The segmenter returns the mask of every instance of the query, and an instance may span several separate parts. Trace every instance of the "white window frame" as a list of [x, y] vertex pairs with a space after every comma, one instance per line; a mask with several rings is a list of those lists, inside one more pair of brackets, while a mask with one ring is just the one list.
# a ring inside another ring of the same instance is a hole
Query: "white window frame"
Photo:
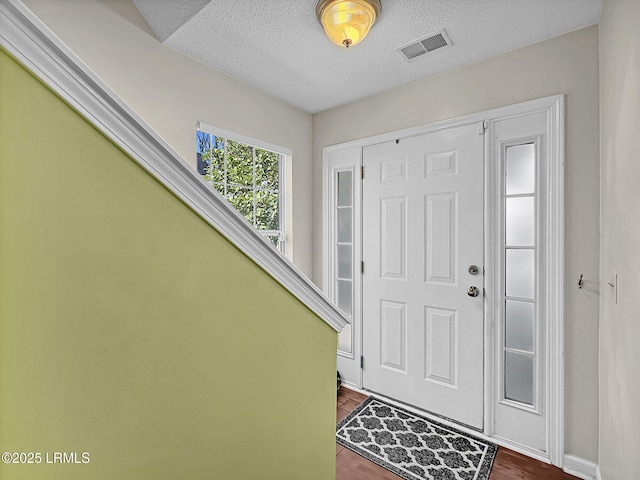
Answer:
[[256, 148], [273, 152], [279, 155], [278, 170], [278, 217], [280, 230], [265, 230], [257, 229], [264, 238], [278, 236], [278, 250], [284, 254], [286, 250], [286, 204], [285, 200], [286, 196], [286, 178], [285, 180], [286, 164], [292, 156], [292, 149], [253, 138], [210, 125], [199, 121], [196, 125], [196, 132], [203, 132], [215, 137], [219, 137]]

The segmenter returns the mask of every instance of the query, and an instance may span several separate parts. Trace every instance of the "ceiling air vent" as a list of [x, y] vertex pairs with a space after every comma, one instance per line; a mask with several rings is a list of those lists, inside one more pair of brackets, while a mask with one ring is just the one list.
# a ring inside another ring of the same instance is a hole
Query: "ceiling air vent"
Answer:
[[444, 30], [434, 34], [431, 34], [426, 37], [416, 40], [397, 49], [407, 60], [411, 60], [422, 55], [452, 44]]

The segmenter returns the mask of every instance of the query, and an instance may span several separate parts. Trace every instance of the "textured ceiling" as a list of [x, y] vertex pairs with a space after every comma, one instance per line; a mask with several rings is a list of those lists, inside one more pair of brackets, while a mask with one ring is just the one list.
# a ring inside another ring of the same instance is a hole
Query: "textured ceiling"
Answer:
[[[419, 79], [468, 64], [597, 23], [601, 12], [602, 0], [382, 0], [382, 13], [364, 42], [349, 49], [338, 47], [329, 41], [315, 17], [315, 0], [133, 0], [158, 38], [165, 44], [239, 80], [255, 86], [308, 112], [315, 113]], [[442, 29], [446, 30], [452, 45], [408, 61], [395, 50], [399, 47]]]

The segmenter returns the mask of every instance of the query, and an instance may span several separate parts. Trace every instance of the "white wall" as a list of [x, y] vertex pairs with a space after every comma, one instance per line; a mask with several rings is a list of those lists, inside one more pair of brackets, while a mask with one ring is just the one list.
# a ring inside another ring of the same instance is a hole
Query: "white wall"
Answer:
[[289, 191], [294, 193], [288, 197], [288, 239], [293, 248], [288, 254], [302, 271], [311, 276], [311, 175], [311, 115], [245, 84], [239, 82], [163, 45], [156, 40], [147, 24], [130, 0], [24, 0], [25, 5], [29, 8], [134, 110], [176, 150], [195, 169], [195, 124], [199, 121], [254, 138], [293, 149], [293, 159], [288, 180]]
[[[606, 480], [627, 480], [640, 478], [640, 314], [639, 310], [640, 290], [640, 160], [638, 154], [638, 141], [640, 137], [640, 0], [605, 0], [600, 26], [601, 132], [601, 277], [600, 372], [600, 421], [599, 460], [602, 478]], [[608, 285], [615, 272], [618, 276], [617, 304]]]
[[[322, 245], [322, 174], [322, 148], [329, 145], [508, 105], [560, 93], [567, 94], [566, 241], [566, 412], [566, 452], [592, 462], [597, 461], [598, 443], [598, 363], [599, 198], [598, 61], [598, 27], [594, 26], [433, 77], [421, 80], [354, 103], [313, 115], [314, 251], [319, 252]], [[321, 285], [322, 265], [318, 255], [314, 260], [314, 281]], [[578, 277], [583, 272], [586, 284], [582, 291], [577, 288]]]

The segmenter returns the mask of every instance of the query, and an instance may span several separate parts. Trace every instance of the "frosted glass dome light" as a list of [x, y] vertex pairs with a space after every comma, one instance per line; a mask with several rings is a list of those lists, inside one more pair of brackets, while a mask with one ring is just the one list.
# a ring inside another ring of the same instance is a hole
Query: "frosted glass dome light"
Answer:
[[380, 0], [320, 0], [317, 4], [316, 9], [316, 13], [318, 20], [323, 27], [327, 35], [332, 42], [340, 46], [349, 47], [355, 45], [361, 41], [367, 34], [379, 15], [381, 10]]

